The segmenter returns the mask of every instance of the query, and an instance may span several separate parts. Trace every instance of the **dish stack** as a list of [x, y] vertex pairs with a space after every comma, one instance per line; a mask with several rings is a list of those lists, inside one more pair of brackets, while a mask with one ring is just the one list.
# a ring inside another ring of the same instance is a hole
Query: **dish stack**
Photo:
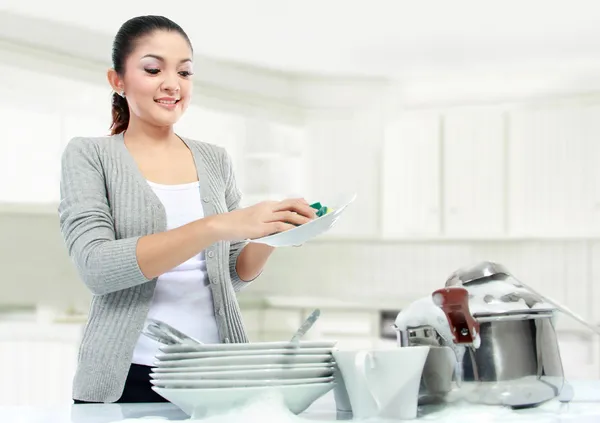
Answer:
[[332, 352], [335, 342], [321, 341], [302, 341], [298, 342], [267, 342], [236, 344], [179, 344], [162, 346], [151, 375], [154, 390], [194, 419], [211, 414], [230, 410], [252, 399], [274, 390], [280, 393], [288, 409], [295, 414], [301, 413], [315, 401], [334, 387], [334, 362]]

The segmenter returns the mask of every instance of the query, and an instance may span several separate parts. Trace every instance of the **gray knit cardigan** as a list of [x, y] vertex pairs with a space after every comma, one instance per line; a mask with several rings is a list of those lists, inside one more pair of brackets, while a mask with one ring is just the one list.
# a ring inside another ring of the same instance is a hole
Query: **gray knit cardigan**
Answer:
[[[149, 280], [141, 273], [136, 256], [136, 245], [140, 237], [166, 230], [166, 217], [164, 208], [142, 175], [124, 143], [123, 134], [106, 137], [72, 139], [63, 151], [59, 209], [60, 227], [68, 252], [74, 263], [82, 280], [92, 292], [93, 297], [78, 356], [78, 364], [73, 385], [73, 399], [97, 402], [114, 402], [120, 398], [131, 362], [133, 351], [143, 328], [156, 284], [156, 279]], [[245, 242], [218, 242], [205, 249], [207, 270], [213, 298], [216, 319], [221, 340], [225, 343], [248, 342], [235, 293], [248, 283], [240, 279], [235, 266]], [[193, 154], [203, 195], [202, 200], [204, 216], [235, 210], [240, 200], [229, 156], [222, 147], [182, 138]]]

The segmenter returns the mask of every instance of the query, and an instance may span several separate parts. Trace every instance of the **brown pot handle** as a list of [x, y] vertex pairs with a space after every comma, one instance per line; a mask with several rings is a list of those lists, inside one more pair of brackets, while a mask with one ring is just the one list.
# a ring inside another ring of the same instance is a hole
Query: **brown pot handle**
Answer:
[[478, 344], [480, 327], [478, 322], [472, 316], [469, 309], [469, 297], [468, 292], [465, 288], [459, 287], [449, 287], [437, 290], [433, 292], [432, 296], [434, 303], [440, 307], [445, 314], [447, 319], [456, 344]]

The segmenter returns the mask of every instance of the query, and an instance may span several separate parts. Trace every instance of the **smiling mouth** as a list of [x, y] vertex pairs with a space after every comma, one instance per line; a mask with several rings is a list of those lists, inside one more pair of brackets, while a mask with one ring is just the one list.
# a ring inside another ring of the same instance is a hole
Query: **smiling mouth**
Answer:
[[171, 105], [177, 104], [180, 100], [180, 99], [176, 100], [153, 100], [156, 102], [160, 104]]

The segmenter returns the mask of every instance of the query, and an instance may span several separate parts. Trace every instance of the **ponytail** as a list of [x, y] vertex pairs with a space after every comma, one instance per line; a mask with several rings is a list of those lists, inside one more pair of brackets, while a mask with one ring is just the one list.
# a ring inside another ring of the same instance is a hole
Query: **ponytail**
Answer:
[[126, 130], [128, 126], [130, 117], [128, 103], [126, 99], [122, 97], [117, 93], [113, 93], [112, 100], [112, 116], [111, 135], [119, 134]]

